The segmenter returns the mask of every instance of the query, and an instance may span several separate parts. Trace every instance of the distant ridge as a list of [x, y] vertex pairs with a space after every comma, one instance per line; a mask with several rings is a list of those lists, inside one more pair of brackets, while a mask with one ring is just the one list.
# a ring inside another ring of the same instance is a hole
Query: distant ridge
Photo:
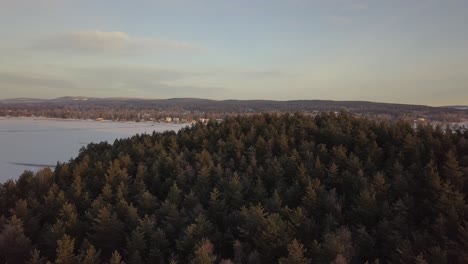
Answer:
[[1, 98], [0, 103], [8, 104], [6, 103], [37, 103], [46, 102], [50, 100], [51, 99], [47, 99], [31, 98], [14, 98], [10, 99], [2, 99]]
[[139, 101], [146, 102], [162, 102], [185, 103], [198, 103], [202, 102], [221, 103], [238, 103], [242, 104], [255, 103], [288, 103], [292, 104], [299, 103], [324, 103], [337, 105], [342, 104], [358, 103], [363, 104], [377, 104], [390, 105], [409, 106], [426, 107], [449, 108], [455, 109], [456, 108], [468, 108], [468, 106], [440, 106], [442, 107], [413, 104], [395, 103], [364, 101], [359, 100], [355, 101], [351, 100], [346, 100], [342, 101], [336, 100], [302, 99], [288, 100], [249, 99], [225, 99], [219, 100], [190, 97], [168, 98], [164, 99], [154, 98], [120, 97], [97, 97], [75, 96], [65, 96], [51, 99], [31, 98], [22, 98], [0, 99], [0, 103], [6, 104], [13, 103], [45, 103], [82, 101], [107, 102], [117, 101], [115, 102], [130, 101], [135, 102]]
[[117, 109], [128, 108], [141, 110], [146, 109], [176, 111], [213, 112], [214, 113], [243, 113], [266, 112], [304, 112], [327, 111], [347, 111], [365, 115], [386, 114], [397, 116], [408, 114], [426, 115], [446, 113], [454, 114], [461, 113], [466, 114], [468, 110], [467, 106], [454, 106], [438, 107], [423, 105], [418, 105], [391, 103], [385, 103], [365, 101], [344, 101], [322, 100], [258, 100], [254, 99], [248, 100], [238, 100], [234, 99], [218, 100], [198, 98], [183, 98], [151, 99], [120, 97], [100, 98], [96, 97], [74, 96], [67, 96], [51, 99], [20, 98], [0, 100], [0, 106], [15, 105], [16, 108], [24, 106], [24, 108], [33, 107], [47, 108], [50, 107], [66, 108], [71, 107], [86, 109], [98, 107], [104, 107], [108, 109]]
[[444, 107], [453, 109], [462, 110], [468, 110], [468, 106], [466, 105], [458, 105], [454, 106], [444, 106]]

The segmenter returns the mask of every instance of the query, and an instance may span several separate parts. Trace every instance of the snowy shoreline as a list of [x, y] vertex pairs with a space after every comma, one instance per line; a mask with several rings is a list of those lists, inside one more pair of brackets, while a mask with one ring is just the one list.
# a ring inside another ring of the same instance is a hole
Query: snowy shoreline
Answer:
[[39, 121], [43, 120], [48, 121], [58, 121], [69, 122], [67, 121], [74, 122], [85, 122], [108, 123], [121, 123], [134, 124], [132, 123], [139, 124], [157, 124], [178, 125], [189, 125], [192, 123], [188, 122], [177, 122], [179, 123], [172, 122], [150, 121], [142, 121], [120, 120], [112, 120], [104, 119], [100, 120], [92, 119], [86, 119], [64, 118], [41, 117], [22, 116], [0, 116], [0, 120], [26, 120]]

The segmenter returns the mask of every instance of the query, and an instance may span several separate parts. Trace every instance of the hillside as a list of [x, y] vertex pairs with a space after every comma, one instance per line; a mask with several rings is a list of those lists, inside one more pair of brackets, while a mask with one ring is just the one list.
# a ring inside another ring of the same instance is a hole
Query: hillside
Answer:
[[62, 97], [54, 99], [12, 99], [0, 100], [0, 116], [41, 116], [59, 118], [95, 119], [100, 117], [108, 119], [131, 120], [139, 120], [143, 114], [157, 120], [168, 116], [184, 119], [210, 118], [217, 119], [240, 114], [245, 115], [264, 112], [273, 113], [284, 113], [305, 112], [313, 115], [318, 112], [339, 111], [345, 111], [371, 118], [400, 119], [413, 120], [423, 116], [429, 120], [445, 122], [459, 122], [468, 120], [468, 109], [453, 107], [433, 107], [421, 105], [416, 105], [381, 103], [361, 101], [298, 100], [288, 101], [256, 100], [215, 100], [192, 98], [153, 99], [123, 98]]
[[46, 263], [144, 263], [218, 263], [222, 260], [234, 263], [385, 263], [468, 263], [468, 207], [466, 201], [468, 190], [468, 133], [448, 133], [425, 125], [415, 130], [406, 122], [379, 122], [342, 114], [320, 114], [314, 118], [301, 115], [259, 115], [231, 118], [219, 123], [198, 124], [180, 131], [137, 136], [110, 144], [89, 144], [73, 161], [57, 165], [54, 171], [46, 169], [36, 173], [24, 172], [18, 180], [0, 184], [0, 263]]
[[[36, 99], [30, 98], [8, 99], [0, 100], [0, 104], [9, 105], [20, 104], [43, 105], [41, 104], [56, 105], [66, 104], [79, 105], [98, 105], [137, 107], [160, 107], [175, 108], [180, 107], [188, 110], [236, 112], [253, 111], [307, 111], [320, 110], [327, 111], [345, 109], [350, 109], [358, 111], [386, 110], [397, 109], [404, 111], [424, 110], [436, 108], [422, 105], [414, 105], [383, 103], [360, 101], [342, 101], [320, 100], [297, 100], [285, 101], [263, 100], [215, 100], [195, 98], [148, 99], [132, 98], [104, 98], [82, 97], [61, 97], [53, 99]], [[454, 109], [447, 107], [446, 110]]]

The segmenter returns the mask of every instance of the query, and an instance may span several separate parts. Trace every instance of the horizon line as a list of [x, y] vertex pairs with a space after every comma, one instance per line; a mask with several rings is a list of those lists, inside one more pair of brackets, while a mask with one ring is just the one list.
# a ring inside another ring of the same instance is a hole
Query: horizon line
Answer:
[[283, 102], [306, 101], [313, 101], [346, 102], [369, 103], [385, 104], [398, 105], [412, 105], [417, 106], [438, 107], [442, 108], [447, 107], [468, 107], [468, 105], [436, 105], [413, 103], [389, 102], [378, 101], [362, 100], [345, 100], [323, 99], [290, 99], [286, 100], [270, 99], [236, 99], [232, 98], [220, 99], [215, 99], [196, 97], [177, 97], [159, 98], [125, 97], [104, 97], [82, 96], [74, 96], [64, 95], [66, 96], [52, 97], [22, 97], [4, 98], [0, 98], [0, 101], [21, 100], [41, 100], [48, 101], [67, 98], [86, 99], [109, 100], [144, 100], [144, 101], [161, 100], [190, 99], [195, 100], [203, 100], [219, 102], [228, 101], [262, 101]]

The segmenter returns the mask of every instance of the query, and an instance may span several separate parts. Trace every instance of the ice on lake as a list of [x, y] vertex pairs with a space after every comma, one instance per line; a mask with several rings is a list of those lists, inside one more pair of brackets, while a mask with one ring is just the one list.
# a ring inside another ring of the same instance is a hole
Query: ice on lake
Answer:
[[20, 174], [25, 170], [29, 170], [36, 171], [42, 167], [50, 165], [55, 165], [57, 161], [64, 162], [69, 160], [77, 156], [80, 148], [92, 142], [96, 143], [104, 141], [112, 143], [117, 139], [130, 137], [136, 134], [148, 133], [149, 134], [155, 131], [160, 132], [169, 130], [176, 131], [188, 125], [186, 124], [152, 123], [124, 122], [72, 120], [38, 119], [27, 118], [0, 118], [0, 183], [4, 182], [8, 179], [17, 179]]

